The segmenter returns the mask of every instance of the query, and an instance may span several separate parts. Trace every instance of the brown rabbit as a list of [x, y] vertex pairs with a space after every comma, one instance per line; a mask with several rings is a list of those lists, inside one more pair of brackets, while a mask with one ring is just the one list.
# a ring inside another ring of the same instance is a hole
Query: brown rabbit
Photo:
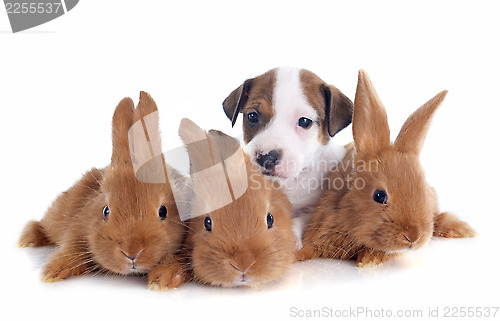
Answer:
[[[179, 217], [171, 186], [166, 179], [164, 183], [151, 183], [140, 181], [136, 178], [129, 146], [129, 131], [135, 122], [143, 122], [146, 117], [151, 125], [144, 131], [148, 139], [141, 147], [138, 143], [133, 148], [147, 150], [152, 141], [158, 146], [160, 140], [158, 127], [157, 108], [155, 103], [148, 93], [141, 92], [139, 104], [135, 111], [133, 101], [129, 98], [123, 99], [116, 108], [112, 124], [113, 147], [111, 164], [103, 169], [91, 169], [74, 185], [56, 199], [42, 220], [28, 223], [19, 241], [21, 247], [56, 244], [56, 249], [43, 268], [42, 281], [58, 281], [73, 276], [103, 271], [124, 275], [150, 272], [160, 260], [176, 264], [176, 260], [173, 256], [179, 248], [185, 234], [185, 227]], [[166, 166], [161, 155], [152, 159], [153, 166], [145, 167], [148, 175], [165, 178], [165, 173], [175, 179], [183, 179], [176, 171]]]
[[440, 212], [435, 191], [428, 185], [419, 162], [419, 155], [433, 115], [448, 91], [441, 92], [412, 114], [404, 124], [395, 142], [391, 144], [386, 112], [365, 72], [360, 70], [354, 106], [353, 125], [354, 144], [347, 145], [348, 152], [341, 164], [330, 174], [327, 187], [306, 231], [303, 240], [304, 247], [298, 254], [299, 260], [321, 257], [345, 259], [357, 258], [357, 266], [362, 267], [377, 265], [407, 250], [415, 250], [423, 246], [432, 236], [449, 237], [471, 237], [476, 234], [469, 225], [450, 214]]
[[[256, 169], [235, 139], [217, 131], [206, 132], [188, 119], [184, 119], [181, 123], [179, 133], [188, 150], [191, 163], [191, 176], [194, 193], [191, 210], [192, 217], [189, 222], [189, 229], [185, 247], [185, 263], [190, 265], [194, 279], [202, 283], [226, 287], [260, 285], [280, 277], [295, 260], [294, 235], [291, 226], [291, 205], [285, 195], [274, 186]], [[183, 274], [186, 281], [192, 276]]]

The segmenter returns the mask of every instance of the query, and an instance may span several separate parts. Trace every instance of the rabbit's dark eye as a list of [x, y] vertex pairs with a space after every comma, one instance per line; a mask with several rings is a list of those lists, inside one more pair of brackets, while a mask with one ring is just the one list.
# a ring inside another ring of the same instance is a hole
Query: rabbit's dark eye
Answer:
[[104, 221], [105, 220], [106, 222], [109, 216], [110, 212], [110, 211], [107, 205], [106, 205], [103, 210]]
[[161, 220], [164, 220], [167, 216], [167, 208], [165, 206], [161, 206], [159, 209], [158, 213]]
[[386, 204], [387, 202], [387, 196], [385, 191], [383, 190], [376, 190], [373, 197], [374, 201], [375, 201], [381, 204]]
[[305, 129], [309, 129], [312, 125], [313, 121], [311, 119], [304, 117], [300, 117], [297, 123], [297, 125]]
[[252, 124], [254, 124], [258, 122], [259, 120], [259, 114], [256, 112], [252, 112], [247, 115], [247, 117], [248, 121]]
[[207, 216], [204, 221], [204, 225], [206, 230], [209, 231], [213, 230], [212, 229], [212, 222], [210, 217], [208, 216]]
[[268, 213], [266, 219], [267, 223], [267, 227], [270, 228], [273, 226], [274, 222], [274, 218], [271, 213]]

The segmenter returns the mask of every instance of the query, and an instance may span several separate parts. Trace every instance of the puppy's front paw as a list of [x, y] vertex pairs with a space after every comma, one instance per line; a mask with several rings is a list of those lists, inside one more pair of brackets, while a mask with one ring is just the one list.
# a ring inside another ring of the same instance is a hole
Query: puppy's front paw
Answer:
[[183, 283], [188, 282], [188, 277], [186, 272], [183, 268], [180, 263], [172, 263], [170, 264], [161, 264], [156, 267], [152, 269], [148, 276], [148, 289], [158, 291], [162, 291], [179, 287]]
[[298, 238], [295, 238], [294, 247], [295, 247], [295, 251], [300, 251], [303, 247], [302, 241]]

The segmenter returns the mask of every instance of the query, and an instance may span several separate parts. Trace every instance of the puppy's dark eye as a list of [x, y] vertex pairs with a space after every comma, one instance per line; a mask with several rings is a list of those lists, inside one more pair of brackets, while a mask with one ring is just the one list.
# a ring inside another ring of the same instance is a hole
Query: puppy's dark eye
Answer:
[[267, 223], [267, 227], [270, 228], [273, 226], [274, 222], [274, 218], [271, 213], [268, 213], [266, 219]]
[[309, 129], [312, 125], [313, 121], [311, 119], [304, 117], [300, 117], [297, 123], [297, 125], [305, 129]]
[[386, 204], [387, 202], [387, 196], [385, 191], [383, 190], [376, 190], [373, 197], [374, 201], [375, 201], [381, 204]]
[[208, 216], [207, 216], [204, 221], [204, 225], [206, 230], [209, 231], [213, 230], [212, 229], [212, 222], [210, 217]]
[[159, 209], [158, 213], [161, 220], [164, 220], [167, 216], [167, 208], [165, 206], [161, 206]]
[[106, 205], [103, 210], [104, 221], [105, 220], [106, 222], [109, 216], [110, 212], [110, 211], [107, 205]]
[[252, 124], [256, 124], [259, 120], [259, 114], [256, 112], [252, 112], [247, 115], [248, 122]]

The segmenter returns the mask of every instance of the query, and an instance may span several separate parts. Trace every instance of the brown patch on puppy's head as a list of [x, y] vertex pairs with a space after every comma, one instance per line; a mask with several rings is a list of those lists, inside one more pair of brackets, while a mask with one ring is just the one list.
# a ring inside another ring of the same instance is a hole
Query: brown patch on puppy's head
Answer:
[[[243, 122], [244, 140], [246, 144], [260, 131], [261, 131], [274, 115], [272, 106], [273, 100], [273, 91], [276, 79], [276, 69], [272, 69], [261, 75], [254, 78], [248, 79], [240, 86], [234, 90], [223, 102], [223, 108], [226, 115], [232, 122], [233, 127], [240, 112], [244, 117]], [[256, 122], [255, 118], [249, 119], [250, 113], [257, 113]]]
[[333, 86], [328, 85], [312, 72], [295, 68], [277, 68], [255, 78], [248, 80], [228, 96], [222, 105], [227, 116], [234, 124], [239, 113], [244, 113], [243, 129], [245, 149], [264, 174], [277, 177], [286, 178], [297, 177], [300, 172], [313, 162], [318, 150], [329, 142], [331, 137], [351, 123], [353, 105], [351, 101]]
[[320, 120], [321, 131], [319, 133], [319, 141], [323, 144], [327, 144], [328, 140], [341, 130], [349, 125], [352, 121], [353, 105], [352, 101], [348, 98], [339, 90], [335, 87], [327, 84], [315, 74], [307, 70], [301, 70], [300, 77], [301, 77], [302, 89], [309, 103], [316, 111]]
[[[251, 141], [253, 137], [267, 125], [274, 116], [273, 107], [273, 96], [276, 83], [276, 75], [278, 68], [270, 70], [263, 74], [254, 78], [248, 79], [240, 86], [234, 90], [223, 102], [223, 108], [226, 115], [232, 122], [233, 127], [237, 119], [239, 112], [244, 114], [243, 126], [245, 143]], [[322, 144], [326, 144], [331, 137], [350, 124], [352, 119], [353, 105], [352, 101], [348, 98], [339, 90], [335, 87], [327, 84], [315, 74], [307, 70], [301, 70], [300, 75], [303, 92], [311, 106], [316, 110], [320, 119], [322, 129], [318, 138]], [[257, 121], [248, 118], [248, 115], [255, 112], [258, 114]]]

